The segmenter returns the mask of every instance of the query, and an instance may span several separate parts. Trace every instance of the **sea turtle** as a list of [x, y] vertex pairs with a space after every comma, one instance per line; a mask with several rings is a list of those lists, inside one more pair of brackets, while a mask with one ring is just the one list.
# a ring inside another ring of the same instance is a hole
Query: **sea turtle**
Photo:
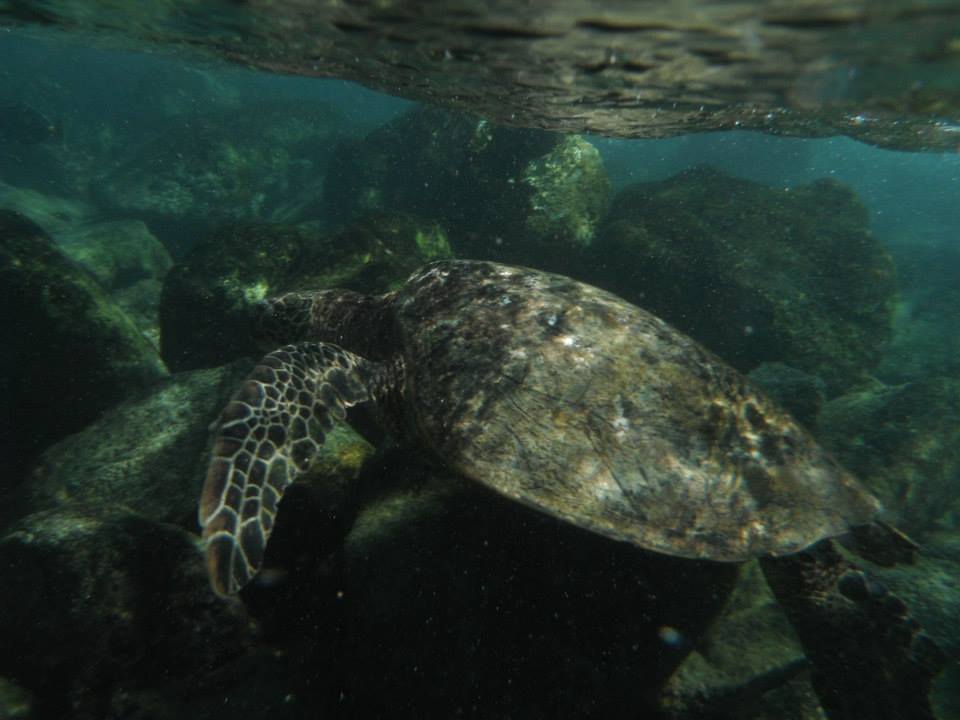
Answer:
[[[816, 666], [815, 680], [833, 717], [893, 717], [890, 710], [909, 706], [912, 718], [926, 706], [925, 693], [939, 656], [898, 602], [826, 540], [874, 522], [879, 502], [815, 443], [808, 433], [736, 371], [657, 317], [609, 293], [563, 276], [487, 262], [446, 259], [424, 266], [395, 291], [374, 297], [340, 289], [288, 294], [260, 304], [257, 327], [281, 347], [266, 356], [222, 412], [199, 507], [211, 584], [220, 595], [238, 592], [258, 571], [284, 489], [306, 471], [333, 422], [353, 406], [371, 407], [385, 430], [401, 442], [415, 445], [445, 467], [527, 505], [610, 538], [669, 555], [732, 562], [761, 557], [765, 571]], [[842, 714], [851, 695], [861, 694], [868, 675], [871, 697], [856, 700], [850, 715]], [[850, 635], [848, 653], [837, 652], [837, 628]], [[836, 665], [866, 657], [860, 675]]]

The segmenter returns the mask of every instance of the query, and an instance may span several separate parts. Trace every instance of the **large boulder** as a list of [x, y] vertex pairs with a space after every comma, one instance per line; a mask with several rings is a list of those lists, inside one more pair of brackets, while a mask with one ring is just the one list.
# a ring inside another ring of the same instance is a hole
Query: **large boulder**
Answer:
[[91, 221], [96, 215], [94, 208], [80, 200], [46, 194], [31, 189], [19, 187], [0, 182], [0, 209], [15, 211], [28, 218], [42, 228], [49, 235], [58, 241], [62, 233]]
[[275, 102], [248, 105], [243, 110], [182, 118], [108, 170], [91, 189], [98, 206], [117, 217], [135, 217], [145, 220], [176, 256], [188, 249], [187, 240], [196, 236], [199, 230], [233, 222], [291, 222], [322, 217], [321, 201], [324, 171], [339, 133], [340, 120], [334, 109], [325, 103]]
[[638, 715], [654, 711], [657, 690], [699, 640], [722, 607], [737, 576], [735, 565], [678, 560], [610, 541], [514, 503], [475, 483], [431, 472], [390, 453], [371, 465], [357, 488], [346, 536], [319, 538], [314, 524], [322, 512], [297, 498], [283, 509], [272, 544], [272, 573], [285, 578], [284, 584], [256, 586], [245, 596], [279, 644], [303, 663], [301, 682], [314, 682], [347, 717], [457, 717], [621, 717], [627, 709]]
[[23, 489], [23, 505], [31, 512], [76, 504], [88, 507], [122, 506], [157, 520], [178, 524], [191, 531], [197, 528], [196, 509], [206, 461], [204, 453], [209, 441], [209, 427], [254, 363], [246, 359], [225, 367], [177, 374], [160, 383], [149, 393], [129, 400], [109, 410], [91, 425], [59, 442], [44, 452]]
[[174, 266], [165, 279], [160, 307], [161, 353], [172, 371], [219, 365], [241, 356], [262, 354], [262, 349], [254, 345], [249, 324], [250, 303], [287, 291], [343, 287], [363, 292], [384, 292], [405, 279], [413, 270], [429, 260], [450, 256], [446, 236], [437, 224], [405, 215], [374, 215], [330, 233], [314, 224], [293, 225], [249, 225], [224, 227], [203, 239], [183, 261]]
[[[156, 520], [177, 524], [189, 531], [197, 530], [197, 505], [207, 463], [211, 425], [254, 364], [249, 360], [241, 360], [224, 367], [175, 374], [148, 393], [113, 408], [86, 429], [59, 442], [44, 453], [22, 491], [22, 506], [32, 512], [58, 507], [124, 507]], [[328, 436], [310, 477], [322, 477], [326, 488], [338, 488], [356, 478], [365, 459], [373, 452], [371, 446], [347, 426], [339, 423]]]
[[891, 249], [896, 263], [901, 286], [901, 298], [894, 316], [894, 335], [876, 372], [877, 376], [886, 383], [896, 384], [938, 376], [947, 376], [960, 379], [960, 284], [957, 277], [960, 266], [960, 248], [953, 244], [933, 245], [919, 241], [894, 243]]
[[210, 588], [196, 537], [179, 528], [107, 506], [96, 510], [64, 509], [27, 516], [0, 539], [0, 560], [5, 580], [0, 586], [0, 646], [0, 672], [33, 693], [35, 717], [69, 717], [83, 720], [110, 717], [170, 717], [137, 706], [182, 704], [183, 696], [213, 694], [222, 706], [224, 671], [242, 672], [243, 658], [249, 655], [253, 640], [252, 628], [238, 607], [219, 602]]
[[711, 626], [702, 642], [692, 651], [664, 688], [661, 702], [665, 715], [672, 720], [687, 720], [691, 718], [727, 717], [745, 720], [822, 720], [823, 716], [819, 700], [811, 684], [804, 653], [791, 625], [766, 584], [758, 563], [752, 562], [742, 566], [738, 581], [721, 615]]
[[146, 225], [138, 220], [120, 220], [77, 225], [61, 232], [57, 238], [61, 248], [66, 254], [92, 274], [106, 291], [118, 291], [144, 279], [161, 280], [172, 265], [172, 260], [166, 249], [150, 232]]
[[30, 459], [55, 440], [82, 428], [107, 409], [133, 393], [161, 379], [166, 373], [155, 349], [117, 306], [110, 302], [92, 276], [66, 257], [40, 228], [18, 213], [0, 210], [0, 305], [5, 313], [0, 338], [0, 451], [15, 471], [1, 480], [5, 485], [18, 477]]
[[842, 463], [861, 478], [882, 500], [891, 520], [911, 533], [921, 536], [935, 528], [938, 521], [947, 522], [951, 514], [960, 512], [960, 379], [933, 378], [896, 386], [874, 385], [833, 399], [825, 405], [820, 416], [818, 433], [822, 442], [833, 451]]
[[156, 239], [143, 222], [136, 220], [119, 220], [84, 224], [62, 231], [57, 238], [61, 249], [71, 258], [90, 272], [109, 296], [136, 324], [141, 331], [155, 346], [159, 347], [158, 309], [163, 278], [173, 263], [165, 247]]
[[610, 185], [598, 150], [583, 138], [495, 126], [479, 118], [432, 108], [416, 108], [369, 134], [365, 139], [343, 144], [338, 148], [325, 187], [326, 205], [331, 216], [346, 220], [371, 212], [411, 212], [440, 221], [450, 233], [456, 255], [526, 264], [556, 270], [571, 270], [577, 266], [581, 253], [590, 245], [609, 203]]
[[888, 253], [869, 231], [866, 210], [850, 189], [829, 179], [790, 189], [771, 188], [700, 166], [660, 182], [632, 185], [618, 194], [594, 250], [593, 280], [658, 315], [694, 337], [746, 373], [763, 362], [782, 362], [822, 378], [832, 396], [855, 384], [879, 361], [884, 343], [888, 341], [896, 291], [895, 269]]

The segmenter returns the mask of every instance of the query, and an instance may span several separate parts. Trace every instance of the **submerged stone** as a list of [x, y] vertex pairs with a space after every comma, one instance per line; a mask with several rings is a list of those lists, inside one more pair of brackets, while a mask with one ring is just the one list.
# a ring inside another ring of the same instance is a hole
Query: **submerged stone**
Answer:
[[705, 717], [734, 717], [740, 720], [821, 720], [823, 716], [819, 701], [811, 685], [803, 650], [787, 618], [767, 586], [757, 562], [741, 567], [737, 583], [724, 608], [707, 632], [702, 642], [697, 645], [665, 686], [661, 695], [661, 709], [670, 720]]
[[886, 383], [895, 384], [939, 376], [960, 378], [960, 249], [951, 243], [933, 247], [910, 237], [910, 242], [895, 243], [892, 248], [901, 285], [901, 297], [894, 316], [892, 341], [884, 351], [883, 359], [877, 370], [877, 376]]
[[106, 291], [117, 291], [145, 279], [161, 280], [172, 265], [172, 259], [166, 249], [150, 232], [146, 225], [138, 220], [116, 220], [75, 226], [58, 235], [59, 245], [67, 255], [90, 272]]
[[822, 380], [815, 376], [780, 362], [764, 362], [749, 372], [748, 377], [774, 398], [779, 403], [791, 412], [796, 419], [809, 429], [816, 428], [818, 415], [825, 400], [826, 388]]
[[[118, 504], [155, 520], [173, 523], [193, 532], [197, 527], [196, 497], [203, 480], [210, 425], [238, 382], [250, 371], [251, 363], [245, 359], [224, 367], [175, 374], [148, 393], [113, 408], [86, 429], [59, 442], [44, 453], [23, 491], [23, 504], [31, 511], [67, 506], [106, 507]], [[323, 452], [312, 473], [333, 489], [356, 477], [364, 460], [373, 452], [369, 445], [346, 426], [338, 423], [328, 435]], [[336, 493], [328, 497], [331, 507], [336, 505]]]
[[782, 362], [823, 379], [831, 396], [856, 384], [880, 359], [883, 346], [889, 339], [896, 289], [894, 266], [888, 252], [870, 232], [866, 210], [850, 189], [829, 179], [790, 189], [774, 189], [700, 166], [663, 181], [630, 186], [617, 196], [598, 242], [594, 280], [657, 314], [705, 344], [744, 372], [764, 362]]
[[176, 256], [185, 252], [197, 232], [231, 222], [295, 222], [319, 218], [324, 169], [339, 132], [340, 120], [335, 110], [325, 103], [284, 102], [276, 101], [249, 105], [238, 111], [220, 112], [169, 123], [167, 129], [128, 154], [91, 189], [99, 207], [121, 217], [134, 217], [145, 220]]
[[0, 565], [4, 570], [4, 581], [0, 586], [0, 646], [0, 675], [5, 675], [32, 692], [37, 717], [69, 717], [83, 720], [130, 715], [131, 709], [163, 693], [164, 703], [175, 706], [186, 695], [213, 691], [221, 681], [217, 676], [246, 654], [252, 642], [252, 628], [242, 612], [218, 602], [209, 587], [195, 537], [175, 526], [159, 523], [127, 511], [103, 507], [92, 511], [69, 508], [36, 514], [23, 519], [0, 539]]
[[424, 262], [451, 255], [445, 233], [434, 223], [403, 214], [375, 214], [335, 231], [327, 231], [313, 224], [291, 225], [252, 225], [224, 227], [205, 238], [165, 278], [160, 308], [161, 352], [168, 366], [175, 371], [219, 365], [244, 355], [259, 356], [264, 351], [251, 342], [250, 305], [267, 297], [305, 288], [340, 287], [366, 292], [381, 292], [391, 288]]
[[172, 375], [147, 393], [116, 406], [83, 430], [57, 443], [43, 454], [23, 490], [23, 502], [32, 511], [73, 504], [91, 507], [123, 506], [160, 521], [176, 523], [191, 531], [196, 528], [195, 497], [203, 475], [202, 458], [208, 443], [208, 427], [233, 386], [250, 368], [249, 361], [239, 361], [231, 366]]
[[943, 522], [956, 522], [952, 517], [960, 513], [960, 485], [956, 482], [960, 474], [960, 380], [949, 378], [933, 378], [896, 386], [874, 385], [833, 399], [825, 405], [821, 414], [819, 436], [845, 466], [856, 473], [879, 496], [892, 520], [908, 532], [922, 537]]
[[514, 262], [561, 271], [574, 269], [582, 253], [592, 242], [609, 202], [610, 185], [598, 150], [582, 138], [496, 126], [483, 119], [432, 108], [416, 108], [359, 140], [339, 146], [324, 191], [329, 214], [348, 219], [370, 211], [411, 212], [439, 221], [450, 232], [454, 250], [459, 256]]
[[[108, 299], [92, 276], [66, 257], [40, 228], [16, 212], [2, 211], [0, 215], [0, 305], [4, 310], [4, 321], [0, 329], [0, 375], [3, 386], [0, 396], [0, 434], [3, 456], [21, 468], [46, 446], [69, 433], [77, 432], [104, 411], [134, 392], [164, 377], [166, 372], [156, 352], [132, 321]], [[15, 479], [9, 476], [2, 481], [7, 485]]]
[[[657, 689], [697, 643], [722, 606], [737, 571], [731, 564], [678, 562], [602, 538], [513, 503], [474, 484], [427, 472], [419, 465], [387, 455], [382, 470], [364, 476], [361, 495], [347, 535], [309, 559], [284, 536], [273, 560], [289, 570], [287, 587], [259, 588], [249, 595], [269, 628], [283, 622], [284, 648], [304, 661], [302, 682], [319, 675], [316, 668], [337, 668], [336, 680], [321, 672], [317, 682], [345, 716], [453, 717], [464, 707], [483, 717], [618, 717], [625, 708], [652, 712]], [[677, 629], [686, 641], [672, 646], [663, 642], [659, 629], [666, 625]], [[306, 521], [313, 513], [297, 507], [295, 521]], [[294, 530], [289, 523], [277, 532], [287, 536]], [[302, 544], [309, 527], [299, 530]], [[317, 626], [324, 640], [317, 643]]]
[[58, 235], [59, 246], [69, 256], [93, 275], [107, 294], [134, 322], [155, 347], [159, 347], [158, 309], [163, 278], [172, 265], [172, 259], [164, 246], [156, 239], [143, 222], [136, 220], [115, 220], [81, 225], [65, 230]]

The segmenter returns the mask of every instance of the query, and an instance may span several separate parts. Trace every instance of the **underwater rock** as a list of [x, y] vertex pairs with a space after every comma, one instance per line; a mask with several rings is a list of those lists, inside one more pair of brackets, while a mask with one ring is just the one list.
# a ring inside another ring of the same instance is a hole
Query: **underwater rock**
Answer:
[[56, 141], [60, 135], [60, 129], [57, 123], [43, 113], [33, 107], [21, 102], [0, 102], [0, 143], [6, 143], [28, 145]]
[[846, 467], [859, 476], [882, 501], [892, 521], [906, 531], [920, 537], [935, 528], [937, 521], [960, 511], [960, 485], [956, 482], [960, 474], [960, 379], [934, 378], [895, 386], [875, 385], [831, 400], [824, 407], [820, 416], [818, 436]]
[[960, 248], [949, 245], [932, 246], [918, 242], [901, 241], [892, 245], [891, 250], [895, 260], [901, 288], [901, 297], [894, 316], [892, 341], [884, 350], [883, 358], [875, 374], [886, 383], [895, 384], [937, 376], [948, 376], [960, 379], [960, 273]]
[[[354, 520], [341, 546], [283, 539], [295, 523], [307, 527], [315, 512], [303, 510], [291, 521], [286, 498], [271, 545], [274, 562], [287, 569], [287, 587], [261, 588], [244, 596], [264, 614], [264, 627], [283, 627], [284, 638], [276, 639], [291, 657], [302, 657], [301, 681], [324, 685], [315, 691], [329, 694], [344, 717], [453, 717], [459, 713], [483, 717], [620, 717], [626, 707], [640, 715], [651, 707], [658, 688], [698, 641], [722, 607], [737, 574], [732, 564], [679, 561], [611, 541], [526, 508], [470, 482], [434, 475], [415, 463], [387, 456], [363, 477]], [[663, 627], [674, 628], [679, 640], [664, 637]]]
[[828, 179], [791, 189], [774, 189], [700, 166], [660, 182], [632, 185], [617, 195], [594, 249], [596, 259], [590, 280], [615, 291], [695, 337], [744, 372], [764, 362], [782, 362], [824, 379], [831, 397], [859, 382], [881, 357], [882, 346], [888, 340], [896, 290], [894, 267], [887, 250], [870, 234], [866, 210], [849, 188]]
[[110, 297], [154, 344], [159, 348], [159, 329], [158, 312], [163, 278], [173, 263], [166, 249], [151, 233], [142, 221], [120, 220], [84, 225], [60, 233], [57, 239], [63, 251], [92, 274]]
[[264, 352], [250, 340], [249, 311], [251, 303], [286, 291], [340, 287], [366, 292], [384, 292], [403, 280], [422, 263], [451, 255], [445, 233], [434, 223], [401, 214], [370, 216], [337, 231], [328, 232], [312, 224], [235, 226], [222, 228], [201, 241], [183, 261], [175, 265], [165, 278], [160, 308], [161, 352], [166, 363], [174, 371], [219, 365], [241, 356], [259, 356]]
[[120, 220], [81, 225], [60, 234], [57, 238], [61, 248], [67, 255], [90, 272], [107, 292], [124, 288], [144, 279], [161, 280], [173, 263], [168, 251], [151, 233], [143, 222], [136, 220]]
[[29, 694], [24, 690], [6, 678], [0, 676], [0, 718], [7, 720], [28, 720], [33, 717], [31, 707], [32, 703]]
[[324, 171], [342, 124], [334, 108], [324, 103], [277, 102], [244, 107], [241, 112], [221, 112], [171, 123], [166, 130], [126, 157], [90, 188], [98, 206], [115, 216], [142, 218], [177, 257], [189, 248], [187, 242], [205, 229], [232, 222], [294, 222], [322, 217], [321, 199]]
[[[132, 399], [108, 411], [91, 426], [51, 447], [42, 456], [23, 492], [23, 503], [32, 511], [67, 505], [94, 507], [121, 505], [156, 520], [173, 523], [191, 531], [197, 530], [196, 503], [208, 461], [209, 426], [253, 365], [246, 359], [224, 367], [175, 374], [143, 397]], [[338, 423], [329, 434], [311, 476], [322, 476], [326, 488], [336, 488], [355, 478], [372, 448], [346, 425]], [[337, 504], [335, 495], [325, 498], [330, 506]]]
[[826, 389], [824, 383], [819, 378], [780, 362], [764, 362], [749, 372], [748, 377], [765, 391], [807, 428], [812, 429], [816, 427], [817, 417], [825, 400]]
[[92, 507], [124, 506], [156, 520], [178, 524], [189, 530], [196, 530], [196, 499], [205, 469], [208, 428], [239, 382], [251, 368], [250, 361], [239, 361], [226, 367], [172, 375], [143, 396], [128, 400], [111, 409], [85, 429], [64, 439], [45, 451], [23, 489], [24, 502], [32, 512], [72, 503]]
[[741, 568], [738, 581], [722, 613], [709, 629], [701, 643], [693, 650], [667, 684], [662, 693], [662, 708], [667, 717], [677, 719], [734, 717], [742, 720], [766, 718], [781, 720], [821, 720], [823, 716], [819, 701], [810, 683], [805, 656], [790, 623], [767, 586], [758, 563], [752, 561]]
[[369, 211], [408, 211], [440, 221], [450, 232], [457, 256], [522, 263], [554, 270], [575, 269], [580, 254], [590, 244], [609, 203], [610, 184], [597, 148], [580, 137], [500, 127], [476, 117], [426, 107], [413, 109], [360, 140], [342, 144], [336, 152], [325, 188], [325, 199], [330, 216], [346, 220]]
[[874, 571], [883, 583], [910, 607], [910, 612], [923, 626], [924, 630], [948, 656], [960, 661], [960, 558], [950, 552], [956, 548], [950, 548], [944, 553], [940, 543], [955, 544], [960, 537], [960, 533], [955, 529], [926, 535], [917, 561], [910, 565], [900, 565], [890, 568], [875, 568]]
[[127, 511], [102, 508], [95, 513], [71, 508], [35, 514], [23, 519], [0, 540], [0, 564], [5, 576], [0, 588], [0, 647], [0, 672], [33, 693], [36, 717], [68, 717], [82, 720], [109, 717], [167, 717], [163, 715], [129, 713], [130, 697], [149, 689], [155, 697], [163, 692], [164, 706], [223, 683], [222, 672], [248, 653], [253, 630], [238, 606], [225, 605], [211, 592], [196, 537], [177, 527], [149, 520]]
[[49, 235], [59, 241], [61, 234], [90, 221], [95, 215], [95, 209], [78, 200], [44, 194], [34, 190], [18, 187], [0, 182], [0, 209], [16, 211], [35, 223]]
[[66, 257], [43, 231], [20, 214], [10, 211], [0, 211], [0, 304], [5, 314], [0, 336], [0, 432], [3, 457], [10, 461], [14, 472], [3, 479], [5, 487], [15, 483], [30, 458], [61, 437], [76, 432], [131, 393], [163, 378], [166, 372], [156, 352], [124, 313], [109, 301], [92, 277]]

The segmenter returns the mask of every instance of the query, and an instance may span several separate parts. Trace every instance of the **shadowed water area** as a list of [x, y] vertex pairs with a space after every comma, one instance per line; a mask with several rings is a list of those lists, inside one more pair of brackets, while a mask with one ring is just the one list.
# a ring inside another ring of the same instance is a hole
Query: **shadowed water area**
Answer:
[[359, 3], [165, 0], [151, 4], [0, 1], [0, 719], [97, 718], [653, 718], [665, 720], [947, 720], [960, 717], [960, 9], [954, 2], [499, 2]]

